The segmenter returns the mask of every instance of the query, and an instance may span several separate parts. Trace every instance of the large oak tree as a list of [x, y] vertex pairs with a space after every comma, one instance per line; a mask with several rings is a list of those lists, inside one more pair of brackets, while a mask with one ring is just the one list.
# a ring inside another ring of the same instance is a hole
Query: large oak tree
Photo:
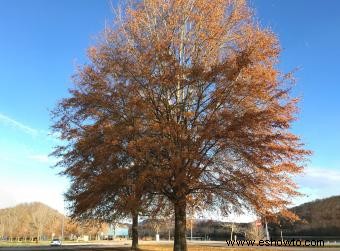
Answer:
[[[105, 30], [102, 41], [89, 50], [90, 64], [81, 69], [76, 78], [76, 86], [70, 97], [61, 102], [56, 113], [60, 119], [54, 128], [71, 144], [59, 150], [59, 155], [68, 161], [61, 162], [67, 169], [70, 151], [73, 159], [81, 155], [77, 152], [79, 146], [98, 145], [103, 148], [97, 154], [103, 152], [100, 165], [93, 164], [89, 170], [94, 173], [102, 163], [111, 163], [106, 171], [120, 170], [130, 163], [137, 165], [137, 184], [149, 193], [165, 196], [172, 203], [175, 214], [175, 233], [174, 250], [186, 250], [186, 220], [187, 206], [202, 205], [206, 208], [217, 208], [227, 213], [233, 210], [253, 210], [257, 215], [271, 217], [279, 211], [284, 212], [292, 197], [299, 194], [291, 177], [303, 170], [302, 164], [309, 151], [304, 150], [299, 138], [289, 131], [297, 110], [297, 100], [290, 97], [291, 80], [289, 75], [282, 74], [277, 67], [280, 49], [276, 36], [269, 30], [262, 28], [258, 25], [245, 0], [148, 0], [136, 1], [123, 8], [122, 16], [117, 16], [112, 28]], [[83, 141], [87, 133], [93, 133], [94, 137], [89, 141]], [[70, 177], [79, 177], [79, 172], [71, 173]], [[122, 155], [127, 161], [122, 165]], [[114, 176], [107, 174], [107, 180]]]

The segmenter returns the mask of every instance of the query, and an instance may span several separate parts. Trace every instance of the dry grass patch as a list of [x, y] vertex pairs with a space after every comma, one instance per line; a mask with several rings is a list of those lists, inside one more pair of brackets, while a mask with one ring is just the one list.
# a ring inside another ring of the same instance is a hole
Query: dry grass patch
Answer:
[[[223, 250], [234, 251], [241, 250], [236, 248], [220, 247], [212, 247], [206, 246], [192, 245], [188, 245], [188, 251], [214, 251]], [[139, 249], [141, 250], [139, 251], [171, 251], [173, 250], [173, 246], [171, 245], [141, 245]]]

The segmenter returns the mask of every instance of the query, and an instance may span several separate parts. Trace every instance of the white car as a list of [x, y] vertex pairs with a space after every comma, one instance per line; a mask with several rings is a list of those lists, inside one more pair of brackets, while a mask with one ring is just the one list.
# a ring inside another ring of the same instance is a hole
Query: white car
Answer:
[[50, 246], [61, 246], [61, 241], [58, 239], [53, 239], [50, 244]]

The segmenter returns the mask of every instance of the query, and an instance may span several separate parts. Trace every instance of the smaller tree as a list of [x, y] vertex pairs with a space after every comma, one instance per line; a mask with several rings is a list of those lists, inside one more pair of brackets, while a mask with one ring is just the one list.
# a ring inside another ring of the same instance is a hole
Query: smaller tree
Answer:
[[158, 240], [160, 231], [162, 226], [165, 223], [161, 220], [156, 218], [155, 219], [151, 219], [150, 226], [151, 224], [151, 227], [155, 234], [155, 239]]
[[258, 241], [265, 238], [265, 232], [262, 226], [263, 225], [259, 226], [254, 222], [250, 224], [246, 232], [246, 238], [250, 240], [253, 240]]
[[234, 232], [238, 232], [238, 226], [233, 222], [224, 222], [220, 223], [220, 225], [223, 229], [230, 230], [230, 240], [233, 240], [233, 236]]

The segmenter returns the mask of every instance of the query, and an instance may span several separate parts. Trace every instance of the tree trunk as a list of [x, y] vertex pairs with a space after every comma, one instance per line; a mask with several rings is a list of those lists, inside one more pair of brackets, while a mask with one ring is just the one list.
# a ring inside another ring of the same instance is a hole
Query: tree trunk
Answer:
[[137, 212], [133, 212], [132, 215], [132, 250], [136, 250], [138, 247], [138, 214]]
[[187, 251], [186, 232], [186, 201], [185, 199], [174, 203], [175, 213], [175, 224], [174, 243], [174, 251]]

